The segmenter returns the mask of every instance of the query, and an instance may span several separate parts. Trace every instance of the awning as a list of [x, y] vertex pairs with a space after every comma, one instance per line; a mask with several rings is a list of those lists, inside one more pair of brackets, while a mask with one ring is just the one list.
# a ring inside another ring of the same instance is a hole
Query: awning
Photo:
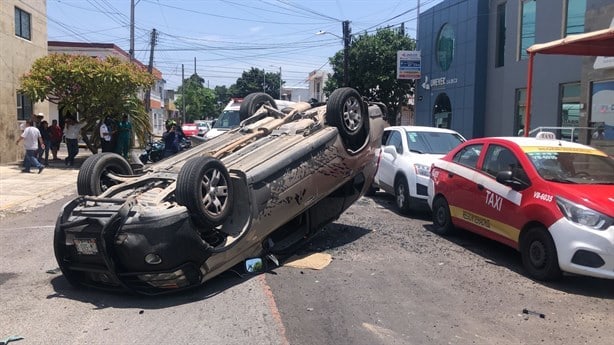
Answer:
[[540, 44], [534, 44], [526, 50], [529, 53], [570, 55], [593, 56], [614, 56], [614, 28], [600, 30], [576, 35], [570, 35], [562, 39]]
[[565, 55], [588, 56], [614, 56], [614, 27], [576, 35], [570, 35], [562, 39], [540, 44], [535, 44], [526, 49], [529, 54], [527, 85], [526, 117], [524, 127], [524, 136], [528, 136], [530, 129], [531, 114], [533, 70], [534, 58], [535, 54], [554, 54]]

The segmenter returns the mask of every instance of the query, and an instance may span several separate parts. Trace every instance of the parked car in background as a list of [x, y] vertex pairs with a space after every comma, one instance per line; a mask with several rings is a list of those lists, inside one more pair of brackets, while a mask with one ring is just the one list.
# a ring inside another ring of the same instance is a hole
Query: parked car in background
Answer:
[[181, 128], [183, 132], [186, 137], [197, 136], [199, 131], [198, 127], [196, 123], [186, 123], [182, 125]]
[[467, 141], [440, 160], [434, 162], [431, 172], [431, 194], [429, 200], [433, 213], [434, 232], [444, 235], [450, 234], [460, 227], [505, 244], [520, 251], [523, 265], [529, 276], [539, 280], [551, 280], [559, 277], [562, 271], [596, 277], [614, 279], [614, 159], [601, 151], [589, 146], [555, 139], [554, 133], [541, 132], [537, 138], [513, 137], [481, 138]]
[[385, 125], [381, 106], [364, 102], [356, 89], [342, 88], [332, 92], [327, 104], [315, 107], [305, 102], [296, 103], [292, 108], [276, 109], [270, 96], [261, 93], [248, 95], [245, 99], [248, 116], [238, 127], [190, 149], [145, 167], [136, 173], [125, 159], [113, 153], [91, 155], [81, 167], [77, 181], [78, 197], [65, 205], [57, 221], [54, 236], [55, 257], [64, 276], [72, 285], [112, 290], [125, 290], [145, 294], [158, 294], [197, 286], [242, 262], [248, 272], [279, 262], [274, 256], [291, 254], [327, 224], [335, 220], [369, 189], [376, 170], [376, 151]]
[[382, 143], [379, 154], [379, 166], [370, 193], [373, 194], [378, 188], [395, 196], [396, 205], [400, 212], [406, 213], [411, 210], [428, 209], [427, 198], [431, 164], [437, 159], [441, 157], [466, 140], [463, 136], [453, 130], [421, 126], [392, 126], [385, 129], [382, 138]]
[[213, 122], [212, 120], [199, 120], [195, 121], [196, 126], [197, 124], [198, 131], [197, 135], [201, 137], [204, 137], [207, 132], [211, 129]]

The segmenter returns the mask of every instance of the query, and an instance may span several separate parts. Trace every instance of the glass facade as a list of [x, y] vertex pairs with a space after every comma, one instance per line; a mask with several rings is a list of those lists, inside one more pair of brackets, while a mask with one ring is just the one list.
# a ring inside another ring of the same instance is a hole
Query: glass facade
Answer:
[[566, 0], [566, 14], [565, 35], [584, 33], [584, 26], [586, 7], [586, 0]]
[[525, 122], [524, 122], [526, 114], [526, 88], [515, 89], [516, 96], [515, 94], [515, 111], [514, 130], [514, 134], [519, 136], [524, 135], [524, 128]]
[[505, 43], [506, 23], [505, 19], [506, 15], [506, 2], [497, 5], [496, 30], [496, 40], [495, 63], [495, 67], [500, 67], [504, 66], [505, 62]]
[[523, 0], [521, 7], [521, 18], [519, 48], [519, 60], [528, 59], [528, 54], [525, 50], [535, 43], [536, 17], [536, 0]]
[[437, 40], [437, 44], [436, 53], [437, 61], [442, 70], [446, 71], [450, 68], [454, 55], [455, 36], [454, 31], [450, 24], [445, 24], [441, 29], [438, 36]]
[[[560, 110], [560, 118], [559, 122], [561, 127], [578, 127], [580, 119], [580, 85], [579, 81], [574, 83], [567, 83], [560, 86], [561, 93]], [[571, 140], [571, 135], [572, 131], [564, 128], [561, 132], [562, 139]], [[577, 141], [577, 131], [574, 131], [574, 136], [573, 141]]]

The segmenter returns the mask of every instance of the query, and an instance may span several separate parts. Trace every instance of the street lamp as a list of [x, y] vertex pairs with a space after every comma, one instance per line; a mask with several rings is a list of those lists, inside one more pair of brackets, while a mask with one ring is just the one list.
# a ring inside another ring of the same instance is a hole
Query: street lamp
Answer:
[[344, 46], [344, 86], [349, 86], [349, 46], [351, 39], [351, 31], [348, 19], [342, 22], [343, 37], [330, 32], [321, 30], [315, 33], [318, 35], [329, 34], [341, 39], [343, 40]]

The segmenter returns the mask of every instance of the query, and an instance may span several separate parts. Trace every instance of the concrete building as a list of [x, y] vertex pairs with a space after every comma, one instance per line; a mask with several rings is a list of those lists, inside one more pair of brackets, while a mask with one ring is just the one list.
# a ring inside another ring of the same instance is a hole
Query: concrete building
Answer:
[[326, 101], [326, 96], [323, 90], [327, 80], [328, 80], [328, 72], [321, 70], [315, 70], [310, 72], [308, 77], [309, 87], [309, 97], [318, 101], [322, 102]]
[[[419, 16], [418, 48], [422, 54], [422, 77], [417, 88], [416, 107], [416, 124], [453, 128], [469, 138], [484, 136], [517, 135], [524, 126], [528, 63], [526, 49], [533, 44], [553, 41], [569, 35], [608, 28], [614, 17], [614, 3], [610, 0], [522, 0], [518, 1], [500, 0], [445, 0]], [[544, 127], [579, 127], [594, 126], [598, 122], [607, 122], [614, 126], [614, 116], [600, 113], [610, 103], [614, 114], [614, 63], [606, 63], [600, 68], [594, 67], [597, 57], [539, 55], [535, 58], [530, 129]], [[599, 100], [601, 106], [595, 103], [595, 93], [599, 99], [611, 97], [611, 103]]]
[[[73, 42], [49, 41], [48, 46], [49, 54], [58, 53], [82, 55], [86, 55], [103, 59], [109, 56], [114, 56], [126, 61], [130, 61], [130, 55], [122, 49], [111, 43], [95, 43]], [[152, 73], [156, 77], [156, 81], [150, 91], [150, 118], [154, 134], [161, 135], [164, 131], [165, 111], [164, 109], [165, 105], [164, 100], [165, 82], [160, 71], [153, 67]], [[50, 104], [49, 109], [51, 119], [55, 118], [59, 119], [60, 124], [63, 124], [62, 112], [58, 109], [58, 104]], [[135, 63], [146, 69], [146, 66], [139, 61], [135, 59]], [[140, 91], [138, 98], [144, 99], [145, 93]]]
[[46, 0], [1, 0], [0, 5], [0, 55], [0, 139], [0, 165], [22, 159], [24, 154], [23, 146], [14, 144], [21, 134], [20, 125], [34, 114], [42, 113], [47, 117], [49, 111], [47, 103], [34, 103], [24, 95], [18, 92], [20, 85], [19, 78], [29, 70], [32, 63], [37, 59], [47, 54], [47, 31]]

